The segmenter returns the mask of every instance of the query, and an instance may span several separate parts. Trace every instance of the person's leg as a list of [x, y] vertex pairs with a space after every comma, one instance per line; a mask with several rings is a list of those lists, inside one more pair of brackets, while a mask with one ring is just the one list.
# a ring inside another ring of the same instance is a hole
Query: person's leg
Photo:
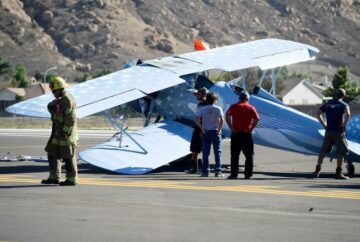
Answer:
[[222, 151], [221, 142], [222, 140], [221, 135], [217, 135], [215, 130], [212, 135], [212, 139], [214, 155], [215, 159], [215, 174], [218, 173], [218, 174], [221, 173], [222, 157]]
[[334, 178], [337, 179], [345, 179], [345, 180], [349, 179], [349, 177], [344, 175], [342, 171], [342, 165], [344, 162], [344, 156], [340, 155], [339, 155], [337, 160], [337, 164], [336, 173]]
[[188, 174], [192, 174], [197, 173], [199, 168], [198, 167], [198, 154], [200, 153], [193, 151], [192, 150], [191, 157], [191, 158], [189, 162], [190, 164], [189, 163], [189, 168], [186, 170], [184, 171]]
[[190, 151], [192, 152], [190, 161], [189, 162], [189, 166], [187, 170], [184, 171], [189, 174], [197, 173], [199, 169], [198, 158], [198, 156], [201, 151], [202, 146], [201, 137], [199, 133], [194, 131], [192, 135], [190, 146]]
[[239, 168], [239, 157], [241, 149], [242, 149], [241, 144], [239, 141], [239, 134], [232, 133], [231, 138], [230, 150], [231, 156], [230, 155], [231, 164], [231, 172], [230, 177], [234, 177], [234, 178], [238, 176]]
[[73, 149], [72, 156], [69, 158], [65, 158], [63, 159], [65, 163], [66, 173], [66, 178], [65, 182], [61, 182], [60, 185], [73, 185], [77, 184], [78, 180], [78, 174], [77, 165], [76, 152], [74, 147], [71, 148]]
[[244, 133], [243, 138], [242, 140], [244, 145], [243, 144], [244, 149], [243, 150], [245, 158], [245, 169], [244, 171], [245, 179], [249, 179], [253, 174], [253, 163], [254, 149], [254, 145], [251, 133]]
[[40, 183], [47, 184], [59, 184], [59, 181], [61, 177], [61, 160], [59, 159], [57, 159], [53, 156], [49, 154], [48, 155], [49, 170], [50, 175], [49, 175], [48, 179], [40, 181], [42, 182]]
[[209, 134], [207, 130], [204, 135], [203, 133], [202, 140], [202, 162], [203, 160], [202, 168], [202, 176], [204, 173], [204, 175], [209, 173], [209, 157], [211, 145], [211, 139], [209, 138]]
[[345, 135], [345, 133], [343, 133], [335, 136], [336, 150], [338, 154], [337, 159], [337, 166], [336, 170], [335, 179], [349, 179], [349, 177], [345, 176], [342, 171], [342, 166], [344, 162], [344, 158], [345, 156], [348, 152], [348, 147]]
[[330, 132], [326, 131], [325, 136], [323, 142], [323, 144], [321, 148], [320, 153], [317, 160], [317, 164], [315, 170], [312, 174], [312, 177], [317, 178], [320, 176], [321, 168], [322, 164], [326, 154], [329, 154], [335, 142], [334, 141], [332, 136]]

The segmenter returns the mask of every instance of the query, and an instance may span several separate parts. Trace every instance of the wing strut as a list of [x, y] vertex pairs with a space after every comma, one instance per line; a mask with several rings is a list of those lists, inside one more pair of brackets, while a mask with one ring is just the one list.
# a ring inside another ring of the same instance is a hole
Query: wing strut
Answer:
[[103, 113], [104, 117], [108, 119], [112, 125], [117, 131], [110, 140], [116, 137], [117, 141], [119, 141], [119, 148], [127, 147], [127, 145], [122, 146], [123, 135], [125, 134], [127, 136], [141, 149], [143, 154], [147, 154], [148, 152], [140, 143], [135, 140], [129, 132], [127, 132], [126, 122], [127, 110], [128, 110], [127, 108], [125, 114], [121, 114], [118, 118], [113, 118], [110, 112], [110, 109], [103, 111]]

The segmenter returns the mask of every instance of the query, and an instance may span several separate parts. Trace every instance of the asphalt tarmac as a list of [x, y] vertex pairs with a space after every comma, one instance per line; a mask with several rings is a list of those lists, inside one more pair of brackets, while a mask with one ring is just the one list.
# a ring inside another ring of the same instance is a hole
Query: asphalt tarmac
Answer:
[[[313, 179], [308, 178], [316, 165], [316, 157], [281, 151], [259, 146], [255, 146], [255, 162], [254, 175], [251, 180], [244, 180], [241, 173], [238, 180], [228, 180], [211, 176], [207, 178], [185, 174], [183, 164], [167, 165], [145, 175], [125, 175], [110, 173], [80, 161], [79, 166], [80, 184], [74, 187], [63, 187], [52, 185], [41, 185], [40, 180], [48, 177], [48, 170], [44, 148], [50, 131], [34, 130], [0, 130], [0, 241], [143, 241], [302, 241], [360, 241], [360, 175], [347, 181], [333, 179], [336, 163], [326, 160], [321, 178]], [[107, 140], [113, 133], [106, 131], [80, 131], [81, 146], [80, 150]], [[229, 163], [229, 140], [223, 140], [223, 157], [224, 169]], [[241, 157], [241, 165], [245, 160]], [[355, 169], [360, 169], [357, 163]], [[212, 156], [210, 162], [214, 164]], [[228, 175], [229, 170], [223, 172]]]

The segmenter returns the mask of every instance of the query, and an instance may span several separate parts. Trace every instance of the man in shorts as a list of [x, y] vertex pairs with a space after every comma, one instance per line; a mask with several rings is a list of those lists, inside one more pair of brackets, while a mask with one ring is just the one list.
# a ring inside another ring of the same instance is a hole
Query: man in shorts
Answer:
[[[315, 170], [312, 174], [314, 178], [318, 178], [320, 176], [321, 166], [323, 162], [325, 155], [330, 153], [333, 146], [335, 145], [337, 154], [337, 165], [335, 179], [350, 179], [342, 173], [342, 165], [344, 162], [344, 158], [348, 151], [348, 147], [345, 134], [346, 126], [350, 116], [350, 109], [348, 105], [342, 99], [347, 95], [344, 89], [341, 88], [337, 90], [336, 89], [335, 98], [322, 105], [317, 113], [317, 117], [319, 121], [326, 130], [324, 139], [322, 147], [320, 153], [318, 157], [318, 162]], [[324, 112], [326, 115], [326, 123], [322, 116]]]
[[[202, 135], [200, 127], [199, 128], [196, 124], [195, 126], [192, 135], [190, 147], [191, 155], [190, 165], [191, 167], [190, 169], [185, 171], [188, 174], [193, 174], [198, 172], [199, 164], [198, 160], [198, 156], [202, 149]], [[197, 99], [199, 102], [197, 105], [196, 114], [197, 114], [200, 108], [206, 105], [207, 105], [206, 100], [206, 95], [208, 91], [207, 88], [203, 87], [198, 89], [195, 95], [196, 95]]]

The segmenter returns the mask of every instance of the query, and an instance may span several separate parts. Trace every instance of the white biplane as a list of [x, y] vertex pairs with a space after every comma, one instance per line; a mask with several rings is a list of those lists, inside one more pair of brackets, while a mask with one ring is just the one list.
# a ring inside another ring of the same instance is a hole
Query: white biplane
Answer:
[[[129, 174], [144, 174], [154, 169], [186, 156], [190, 153], [189, 148], [197, 101], [195, 97], [189, 90], [196, 88], [205, 87], [219, 95], [219, 104], [225, 112], [231, 104], [237, 102], [239, 90], [244, 87], [239, 84], [239, 79], [244, 80], [244, 69], [256, 67], [261, 69], [263, 74], [251, 94], [250, 103], [255, 106], [260, 115], [260, 121], [254, 132], [255, 143], [275, 148], [313, 155], [318, 155], [321, 146], [324, 134], [323, 128], [316, 119], [285, 105], [275, 97], [275, 86], [277, 74], [283, 66], [315, 59], [315, 55], [319, 50], [311, 46], [291, 41], [275, 39], [264, 39], [244, 43], [145, 61], [140, 64], [70, 87], [66, 90], [75, 98], [77, 105], [77, 117], [81, 119], [90, 115], [102, 112], [119, 132], [107, 142], [85, 150], [79, 153], [81, 159], [93, 165], [115, 172]], [[146, 100], [148, 104], [147, 114], [156, 113], [165, 119], [149, 125], [133, 132], [128, 132], [122, 122], [111, 114], [112, 110], [124, 105], [131, 106], [140, 111], [139, 100]], [[46, 106], [53, 98], [52, 93], [11, 105], [6, 111], [16, 114], [37, 117], [50, 118]], [[218, 70], [228, 72], [237, 71], [241, 73], [240, 77], [234, 80], [226, 82], [211, 82], [203, 73], [209, 70]], [[352, 161], [360, 162], [360, 143], [348, 140], [350, 152], [345, 159], [353, 169]], [[267, 72], [272, 74], [272, 88], [268, 93], [261, 86]], [[226, 125], [223, 129], [223, 136], [230, 137], [230, 131]], [[329, 155], [336, 158], [336, 150]]]

